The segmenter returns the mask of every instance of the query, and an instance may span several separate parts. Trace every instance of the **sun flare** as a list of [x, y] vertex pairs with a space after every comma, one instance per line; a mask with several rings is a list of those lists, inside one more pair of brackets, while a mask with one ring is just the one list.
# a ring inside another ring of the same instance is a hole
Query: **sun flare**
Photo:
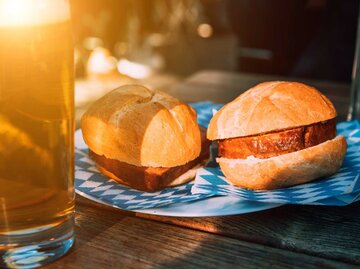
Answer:
[[34, 25], [52, 22], [61, 21], [65, 20], [69, 18], [69, 12], [68, 8], [64, 8], [66, 1], [64, 0], [53, 1], [29, 0], [0, 0], [0, 26], [11, 26]]

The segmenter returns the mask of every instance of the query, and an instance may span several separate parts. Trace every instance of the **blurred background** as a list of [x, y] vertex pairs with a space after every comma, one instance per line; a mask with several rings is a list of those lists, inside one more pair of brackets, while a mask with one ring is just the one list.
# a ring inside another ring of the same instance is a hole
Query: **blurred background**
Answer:
[[117, 68], [131, 76], [135, 75], [125, 69], [138, 66], [137, 77], [144, 77], [153, 72], [167, 72], [183, 76], [187, 76], [201, 69], [215, 69], [321, 79], [346, 82], [350, 81], [355, 42], [359, 0], [354, 0], [185, 0], [71, 0], [77, 52], [77, 76], [85, 76], [88, 57], [94, 49], [101, 47], [107, 49], [107, 53], [116, 59]]
[[[350, 86], [355, 47], [358, 14], [360, 1], [355, 0], [188, 0], [71, 0], [74, 33], [76, 48], [76, 102], [78, 107], [88, 104], [107, 92], [123, 84], [138, 83], [154, 88], [164, 90], [187, 102], [203, 100], [204, 96], [213, 101], [228, 101], [250, 87], [262, 81], [271, 80], [297, 80], [324, 88], [335, 87], [342, 92], [344, 97], [342, 113], [346, 114]], [[330, 81], [339, 85], [313, 83], [311, 81]], [[223, 88], [223, 97], [219, 98], [215, 87]]]

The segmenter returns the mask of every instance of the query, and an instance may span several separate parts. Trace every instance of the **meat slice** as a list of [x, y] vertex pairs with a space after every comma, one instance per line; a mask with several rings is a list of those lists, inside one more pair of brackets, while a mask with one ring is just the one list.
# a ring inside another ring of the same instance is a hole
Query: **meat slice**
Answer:
[[305, 127], [304, 140], [304, 144], [305, 148], [306, 148], [317, 145], [331, 139], [335, 138], [336, 134], [336, 124], [335, 119], [334, 119], [321, 123], [316, 124]]
[[314, 124], [307, 126], [299, 127], [292, 129], [244, 137], [233, 138], [221, 140], [219, 142], [219, 156], [227, 158], [232, 158], [245, 159], [250, 156], [253, 156], [257, 158], [268, 158], [296, 151], [313, 146], [334, 138], [336, 135], [336, 129], [335, 118], [327, 121]]
[[127, 185], [132, 188], [141, 190], [143, 191], [152, 192], [163, 189], [180, 176], [192, 168], [199, 164], [203, 164], [210, 158], [210, 150], [209, 150], [211, 142], [206, 139], [206, 130], [201, 128], [201, 152], [198, 158], [195, 159], [182, 166], [170, 167], [144, 167], [132, 165], [127, 163], [112, 159], [109, 159], [104, 156], [101, 156], [89, 150], [90, 156], [96, 163], [100, 171], [108, 177], [110, 172], [112, 178], [122, 184]]

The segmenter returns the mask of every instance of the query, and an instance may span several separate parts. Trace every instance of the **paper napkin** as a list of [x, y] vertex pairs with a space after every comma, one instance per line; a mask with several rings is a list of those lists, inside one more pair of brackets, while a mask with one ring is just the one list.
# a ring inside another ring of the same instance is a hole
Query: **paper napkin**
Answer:
[[356, 121], [338, 123], [337, 128], [338, 134], [345, 135], [348, 145], [348, 149], [342, 167], [335, 175], [309, 183], [287, 188], [269, 191], [255, 191], [233, 186], [225, 178], [218, 166], [201, 169], [198, 173], [192, 191], [193, 194], [230, 195], [246, 200], [270, 203], [332, 205], [346, 205], [354, 202], [360, 199], [360, 124]]
[[107, 204], [110, 204], [125, 210], [132, 210], [153, 208], [176, 203], [186, 202], [198, 200], [206, 198], [213, 195], [205, 194], [192, 194], [191, 189], [194, 183], [189, 183], [155, 192], [151, 193], [141, 191], [130, 188], [120, 184], [102, 175], [97, 169], [94, 161], [89, 158], [88, 155], [87, 149], [76, 149], [75, 152], [76, 165], [75, 170], [75, 187], [77, 192], [83, 195]]

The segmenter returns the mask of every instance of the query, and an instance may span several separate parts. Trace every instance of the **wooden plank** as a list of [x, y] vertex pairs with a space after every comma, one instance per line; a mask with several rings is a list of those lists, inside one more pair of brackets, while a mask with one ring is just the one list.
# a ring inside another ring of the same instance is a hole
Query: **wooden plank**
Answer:
[[287, 77], [281, 76], [259, 74], [247, 73], [241, 73], [225, 71], [215, 70], [202, 70], [187, 78], [185, 81], [186, 84], [196, 85], [198, 84], [202, 85], [206, 84], [214, 87], [226, 89], [231, 89], [234, 91], [243, 91], [248, 89], [262, 82], [271, 81], [296, 81], [304, 83], [313, 86], [317, 88], [321, 91], [333, 95], [345, 96], [349, 96], [350, 92], [350, 85], [346, 83], [340, 83], [332, 81], [318, 80], [314, 80], [302, 78]]
[[313, 86], [324, 92], [334, 104], [338, 113], [338, 120], [341, 121], [345, 120], [348, 112], [350, 89], [350, 84], [337, 83], [326, 81], [321, 81], [301, 79], [280, 77], [275, 76], [252, 74], [236, 73], [221, 71], [200, 71], [187, 79], [182, 83], [174, 86], [169, 89], [169, 93], [183, 101], [189, 103], [207, 100], [219, 103], [226, 103], [232, 100], [245, 91], [259, 83], [266, 81], [282, 80], [299, 81]]
[[[170, 94], [184, 102], [188, 103], [204, 101], [210, 101], [218, 103], [226, 103], [231, 101], [243, 92], [242, 90], [238, 91], [229, 90], [216, 88], [211, 86], [205, 85], [180, 84], [180, 85], [171, 88], [169, 92]], [[328, 98], [332, 101], [337, 111], [338, 115], [338, 121], [345, 121], [347, 116], [349, 103], [349, 98], [341, 96], [327, 94]]]
[[352, 268], [353, 266], [347, 264], [273, 248], [226, 237], [147, 220], [133, 217], [118, 210], [89, 202], [82, 198], [77, 197], [77, 205], [76, 228], [77, 240], [75, 246], [67, 256], [43, 268], [85, 268], [89, 269], [112, 268], [231, 268], [235, 267], [242, 268], [267, 268], [271, 267], [282, 268], [303, 268], [305, 264], [307, 268]]
[[[160, 89], [174, 96], [187, 103], [208, 100], [219, 103], [226, 103], [232, 100], [251, 87], [261, 82], [279, 80], [287, 80], [300, 81], [316, 87], [324, 92], [334, 104], [339, 114], [339, 120], [345, 120], [348, 111], [350, 86], [349, 84], [337, 83], [327, 81], [323, 81], [300, 79], [268, 75], [250, 74], [238, 73], [225, 71], [205, 70], [194, 74], [180, 84], [180, 78], [167, 75], [160, 75], [154, 76], [151, 80], [138, 82], [152, 88]], [[94, 81], [90, 80], [84, 81], [80, 80], [76, 82], [76, 126], [79, 127], [80, 119], [82, 115], [88, 108], [91, 103], [112, 89], [129, 82], [118, 79], [119, 80], [99, 81]]]
[[247, 241], [312, 255], [360, 265], [360, 202], [344, 207], [308, 206], [286, 206], [265, 211], [249, 214], [223, 217], [203, 218], [182, 218], [162, 217], [142, 214], [138, 214], [138, 216], [145, 218], [189, 228], [218, 234]]

